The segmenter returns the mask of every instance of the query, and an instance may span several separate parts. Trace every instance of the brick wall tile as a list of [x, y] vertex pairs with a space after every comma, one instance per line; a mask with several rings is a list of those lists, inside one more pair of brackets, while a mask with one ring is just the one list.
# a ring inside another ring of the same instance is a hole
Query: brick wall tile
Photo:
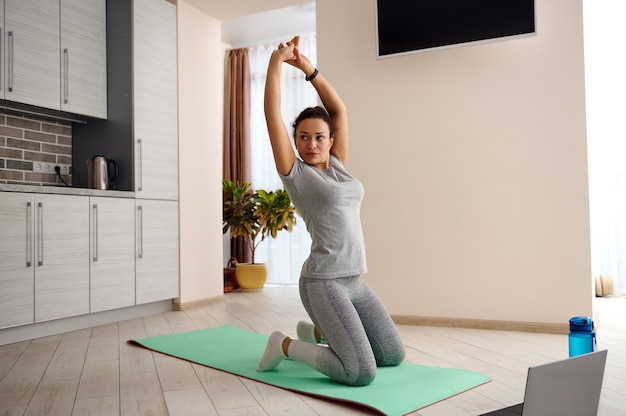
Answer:
[[[6, 158], [19, 159], [23, 159], [24, 157], [24, 153], [22, 150], [16, 149], [12, 149], [4, 147], [0, 147], [0, 157]], [[34, 159], [29, 159], [32, 160], [36, 160]]]
[[24, 133], [24, 138], [30, 140], [43, 142], [48, 143], [56, 143], [56, 135], [41, 132], [35, 131], [25, 130]]
[[56, 173], [50, 174], [38, 173], [28, 172], [24, 171], [24, 177], [25, 181], [30, 182], [38, 183], [55, 184], [56, 182]]
[[0, 125], [0, 136], [10, 137], [15, 138], [23, 138], [24, 136], [24, 130], [16, 128], [11, 127], [3, 126]]
[[72, 144], [72, 137], [64, 136], [57, 136], [57, 144], [67, 146], [71, 146]]
[[0, 179], [9, 183], [16, 183], [23, 182], [24, 180], [24, 172], [20, 171], [15, 171], [3, 169], [4, 170], [0, 170]]
[[6, 126], [16, 127], [22, 129], [36, 130], [39, 131], [41, 130], [42, 123], [31, 119], [14, 117], [8, 116], [6, 119]]
[[11, 138], [7, 138], [7, 147], [12, 148], [28, 150], [37, 151], [41, 151], [41, 144], [38, 142], [24, 140]]
[[43, 143], [42, 146], [41, 150], [44, 152], [49, 153], [54, 153], [58, 155], [71, 155], [72, 151], [72, 148], [67, 146], [63, 146], [47, 144]]
[[57, 161], [57, 156], [53, 154], [42, 153], [38, 152], [31, 152], [25, 151], [24, 154], [24, 160], [36, 161], [53, 163]]
[[57, 162], [62, 164], [71, 165], [72, 165], [72, 159], [71, 155], [57, 155]]
[[72, 132], [71, 127], [69, 126], [57, 124], [42, 123], [41, 127], [41, 131], [51, 133], [58, 135], [71, 136]]
[[6, 168], [8, 169], [17, 170], [28, 171], [32, 171], [33, 166], [33, 162], [31, 161], [25, 161], [9, 159], [7, 160], [6, 161]]

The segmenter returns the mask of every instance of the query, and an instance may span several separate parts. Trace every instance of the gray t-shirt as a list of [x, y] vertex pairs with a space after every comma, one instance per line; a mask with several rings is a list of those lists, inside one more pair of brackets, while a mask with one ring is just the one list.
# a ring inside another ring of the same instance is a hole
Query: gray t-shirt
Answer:
[[360, 207], [364, 192], [362, 184], [347, 172], [340, 160], [331, 154], [329, 169], [318, 169], [298, 159], [287, 176], [279, 175], [294, 205], [304, 220], [312, 240], [311, 253], [303, 265], [301, 276], [313, 278], [333, 278], [360, 275], [367, 271], [365, 248], [360, 219]]

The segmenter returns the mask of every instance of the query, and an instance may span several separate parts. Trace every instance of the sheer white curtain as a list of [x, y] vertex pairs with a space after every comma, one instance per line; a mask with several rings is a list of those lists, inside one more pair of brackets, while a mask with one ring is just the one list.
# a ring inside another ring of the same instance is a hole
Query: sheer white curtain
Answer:
[[[263, 98], [267, 67], [271, 53], [278, 46], [274, 43], [249, 47], [251, 86], [250, 90], [251, 150], [251, 165], [252, 187], [256, 189], [260, 188], [270, 191], [283, 187], [276, 170], [266, 127], [263, 106]], [[297, 225], [291, 233], [280, 232], [277, 239], [267, 239], [258, 246], [255, 254], [256, 262], [267, 264], [269, 272], [267, 284], [296, 284], [299, 278], [301, 267], [309, 252], [311, 242], [302, 218], [297, 217]], [[287, 124], [287, 128], [291, 136], [291, 123], [304, 108], [317, 105], [318, 99], [314, 88], [305, 80], [301, 71], [284, 64], [281, 81], [283, 118]], [[300, 51], [316, 64], [316, 41], [314, 36], [302, 36], [300, 42]]]
[[623, 52], [623, 42], [626, 37], [626, 27], [622, 24], [626, 18], [626, 3], [622, 0], [585, 0], [583, 4], [585, 36], [585, 57], [587, 116], [592, 258], [592, 271], [594, 276], [601, 274], [611, 277], [613, 282], [614, 295], [626, 294], [626, 126], [623, 121], [626, 113], [626, 56]]

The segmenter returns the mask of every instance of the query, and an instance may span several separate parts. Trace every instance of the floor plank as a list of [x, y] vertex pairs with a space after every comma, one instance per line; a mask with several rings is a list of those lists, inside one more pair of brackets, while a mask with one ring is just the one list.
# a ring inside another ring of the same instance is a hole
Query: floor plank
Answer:
[[231, 410], [239, 408], [253, 408], [259, 404], [243, 383], [240, 377], [226, 372], [194, 364], [194, 369], [203, 387], [214, 406], [221, 413], [226, 410]]
[[193, 388], [193, 389], [165, 391], [165, 398], [170, 416], [209, 416], [218, 415], [218, 414], [205, 392], [203, 388]]
[[170, 413], [168, 413], [163, 393], [156, 373], [143, 373], [139, 374], [129, 374], [120, 376], [120, 415], [141, 415], [166, 416]]
[[56, 350], [62, 335], [57, 335], [33, 340], [20, 356], [6, 376], [0, 382], [0, 407], [10, 407], [26, 405], [30, 403], [34, 393], [38, 386]]
[[190, 362], [166, 355], [155, 353], [154, 358], [161, 386], [164, 391], [192, 389], [201, 388], [202, 386]]
[[106, 398], [112, 397], [119, 398], [119, 382], [120, 378], [119, 369], [119, 360], [88, 360], [85, 364], [79, 387], [77, 394], [77, 399], [83, 399]]
[[120, 414], [119, 396], [110, 397], [87, 399], [77, 399], [73, 409], [72, 416], [89, 416], [96, 415], [119, 416]]
[[37, 388], [24, 414], [26, 416], [57, 415], [70, 415], [74, 406], [75, 398], [78, 385], [78, 380], [64, 380], [46, 384], [40, 384]]

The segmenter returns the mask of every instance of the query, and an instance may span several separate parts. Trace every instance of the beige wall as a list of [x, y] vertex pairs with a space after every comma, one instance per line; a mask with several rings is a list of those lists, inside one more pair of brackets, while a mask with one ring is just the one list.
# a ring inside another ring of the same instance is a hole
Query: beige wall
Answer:
[[374, 3], [360, 0], [317, 0], [318, 66], [342, 94], [350, 112], [351, 154], [347, 166], [364, 183], [366, 194], [362, 214], [367, 243], [369, 272], [366, 277], [394, 315], [563, 323], [572, 316], [592, 314], [583, 60], [582, 11], [581, 0], [537, 0], [537, 36], [528, 38], [429, 52], [377, 61]]
[[200, 11], [184, 1], [178, 1], [179, 114], [180, 226], [180, 266], [181, 286], [179, 302], [184, 304], [209, 299], [223, 295], [222, 269], [221, 206], [221, 181], [223, 68], [224, 56], [220, 32], [220, 22]]
[[[350, 110], [351, 152], [348, 167], [367, 188], [362, 214], [367, 243], [369, 272], [366, 277], [394, 315], [552, 323], [563, 324], [572, 316], [592, 314], [583, 63], [582, 12], [581, 0], [537, 0], [538, 35], [528, 38], [376, 60], [374, 4], [360, 0], [317, 0], [318, 66], [342, 94]], [[222, 270], [220, 218], [221, 140], [221, 74], [223, 63], [215, 20], [179, 1], [181, 104], [181, 296], [182, 300], [215, 296], [221, 292]], [[205, 175], [198, 167], [206, 164]]]

